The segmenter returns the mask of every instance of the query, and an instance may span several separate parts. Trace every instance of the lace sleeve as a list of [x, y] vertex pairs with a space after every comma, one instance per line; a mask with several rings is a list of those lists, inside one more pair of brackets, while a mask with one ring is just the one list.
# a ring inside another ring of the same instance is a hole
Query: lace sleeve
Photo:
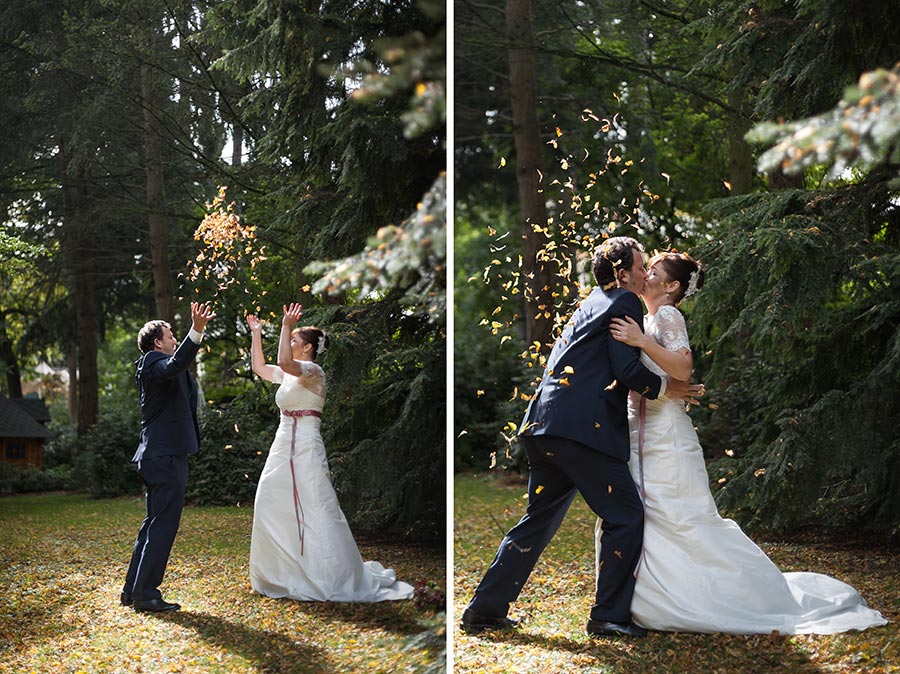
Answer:
[[308, 361], [294, 361], [301, 366], [302, 373], [300, 377], [311, 382], [321, 381], [324, 380], [324, 371], [319, 365], [314, 362]]
[[663, 347], [674, 352], [683, 348], [690, 349], [690, 344], [687, 330], [684, 318], [681, 312], [675, 307], [664, 305], [659, 308], [656, 315], [656, 320], [659, 338]]
[[300, 364], [302, 372], [299, 378], [300, 383], [303, 387], [324, 398], [326, 394], [326, 386], [324, 370], [317, 363], [306, 361], [294, 361]]
[[281, 368], [277, 366], [273, 366], [271, 372], [272, 378], [272, 382], [278, 384], [282, 384], [284, 377], [284, 373]]

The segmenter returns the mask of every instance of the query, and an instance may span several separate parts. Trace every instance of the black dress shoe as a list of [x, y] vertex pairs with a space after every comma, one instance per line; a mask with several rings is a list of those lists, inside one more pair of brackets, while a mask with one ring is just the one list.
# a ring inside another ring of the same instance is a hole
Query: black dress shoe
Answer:
[[156, 599], [142, 601], [136, 600], [133, 601], [134, 610], [137, 612], [157, 612], [172, 611], [180, 609], [180, 605], [176, 603], [169, 603], [160, 598]]
[[460, 625], [461, 629], [468, 634], [477, 634], [486, 630], [507, 630], [514, 629], [518, 626], [518, 621], [507, 617], [488, 617], [475, 613], [472, 609], [468, 608], [464, 611]]
[[621, 637], [625, 636], [634, 637], [643, 637], [647, 635], [646, 629], [632, 622], [626, 623], [620, 623], [600, 621], [589, 619], [587, 626], [586, 631], [589, 636], [607, 637]]
[[120, 602], [122, 606], [132, 606], [133, 602], [132, 594], [124, 592], [122, 592], [120, 596]]

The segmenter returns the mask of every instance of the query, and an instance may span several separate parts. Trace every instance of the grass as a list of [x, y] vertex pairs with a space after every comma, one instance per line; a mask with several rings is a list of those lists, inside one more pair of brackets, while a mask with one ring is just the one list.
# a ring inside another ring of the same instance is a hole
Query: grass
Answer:
[[[140, 614], [119, 605], [119, 595], [135, 534], [143, 516], [143, 499], [93, 500], [83, 495], [44, 494], [0, 497], [0, 672], [219, 672], [223, 673], [264, 672], [412, 672], [443, 671], [444, 614], [417, 607], [411, 601], [362, 604], [299, 602], [265, 598], [251, 591], [248, 572], [252, 509], [235, 507], [187, 507], [162, 588], [165, 598], [183, 605], [178, 613]], [[363, 559], [375, 559], [395, 569], [399, 578], [413, 583], [422, 579], [444, 585], [444, 549], [359, 539]]]
[[814, 571], [832, 575], [855, 586], [871, 606], [881, 611], [891, 622], [887, 626], [829, 636], [737, 635], [708, 635], [652, 632], [642, 640], [590, 639], [583, 633], [593, 594], [593, 533], [595, 517], [578, 496], [559, 531], [543, 554], [510, 615], [523, 619], [517, 631], [468, 636], [457, 627], [463, 611], [504, 534], [524, 514], [526, 485], [482, 475], [457, 475], [455, 479], [454, 546], [454, 673], [473, 672], [648, 674], [661, 672], [767, 674], [801, 674], [845, 672], [900, 673], [900, 568], [895, 551], [863, 540], [833, 540], [816, 531], [780, 539], [769, 537], [756, 541], [783, 571]]

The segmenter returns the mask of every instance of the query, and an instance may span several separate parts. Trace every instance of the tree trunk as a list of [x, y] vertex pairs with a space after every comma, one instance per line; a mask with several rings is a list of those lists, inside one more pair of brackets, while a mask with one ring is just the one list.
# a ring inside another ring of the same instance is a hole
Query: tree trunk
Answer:
[[233, 143], [231, 164], [236, 167], [242, 165], [242, 151], [244, 130], [240, 123], [236, 121], [232, 127], [232, 139]]
[[174, 325], [174, 303], [171, 274], [168, 256], [168, 243], [164, 188], [163, 166], [160, 137], [154, 115], [154, 100], [153, 76], [149, 65], [141, 65], [141, 83], [144, 125], [144, 141], [147, 187], [148, 222], [154, 285], [154, 294], [157, 317]]
[[728, 101], [730, 108], [735, 112], [729, 112], [728, 117], [727, 132], [729, 144], [729, 180], [732, 186], [731, 191], [732, 195], [746, 194], [751, 191], [754, 172], [751, 150], [744, 137], [751, 127], [750, 119], [744, 113], [746, 94], [742, 91], [734, 91], [729, 94]]
[[6, 327], [6, 313], [0, 313], [0, 363], [3, 364], [6, 378], [8, 394], [10, 398], [22, 398], [21, 376], [19, 366], [14, 351], [12, 342], [9, 338]]
[[[549, 268], [535, 258], [541, 246], [541, 240], [532, 229], [533, 224], [545, 227], [547, 220], [546, 206], [540, 191], [539, 177], [542, 167], [540, 131], [538, 127], [533, 43], [530, 0], [507, 0], [506, 9], [507, 35], [512, 45], [508, 53], [511, 99], [516, 157], [516, 174], [522, 221], [524, 290], [525, 312], [525, 337], [528, 344], [537, 341], [544, 345], [543, 352], [548, 351], [551, 337], [552, 322], [548, 316], [552, 309], [552, 278]], [[541, 304], [546, 309], [538, 309]]]
[[64, 211], [63, 224], [65, 231], [66, 262], [71, 280], [70, 292], [75, 310], [75, 334], [76, 362], [78, 375], [76, 380], [77, 434], [79, 441], [96, 422], [98, 415], [98, 386], [97, 357], [98, 353], [97, 322], [97, 302], [93, 275], [100, 262], [95, 260], [93, 235], [85, 221], [86, 204], [88, 200], [84, 185], [89, 163], [87, 158], [69, 161], [65, 148], [65, 143], [61, 143], [60, 157]]
[[98, 416], [98, 386], [97, 357], [98, 353], [97, 334], [97, 305], [94, 281], [92, 274], [95, 264], [91, 247], [93, 242], [80, 230], [76, 235], [76, 242], [72, 249], [73, 263], [73, 291], [76, 315], [78, 379], [77, 388], [77, 433], [79, 438], [83, 437], [96, 421]]
[[70, 424], [76, 424], [78, 417], [78, 379], [77, 356], [77, 348], [75, 344], [71, 342], [67, 354], [67, 368], [69, 377], [68, 386], [68, 411]]

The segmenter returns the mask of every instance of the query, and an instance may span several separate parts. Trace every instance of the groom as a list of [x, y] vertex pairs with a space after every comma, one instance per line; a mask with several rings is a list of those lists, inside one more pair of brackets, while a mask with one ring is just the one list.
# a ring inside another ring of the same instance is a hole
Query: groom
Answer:
[[578, 491], [602, 521], [603, 534], [595, 597], [586, 631], [591, 636], [643, 636], [647, 631], [631, 622], [630, 607], [643, 538], [643, 507], [627, 465], [630, 452], [627, 406], [629, 388], [653, 400], [664, 394], [673, 399], [689, 399], [702, 393], [702, 387], [659, 377], [640, 363], [640, 350], [610, 338], [609, 325], [611, 318], [628, 316], [642, 326], [642, 309], [637, 295], [643, 290], [646, 274], [641, 244], [628, 237], [614, 237], [604, 242], [594, 254], [592, 270], [598, 285], [578, 307], [551, 351], [541, 382], [528, 407], [519, 432], [530, 464], [527, 512], [505, 536], [494, 559], [464, 613], [461, 626], [467, 633], [514, 628], [518, 622], [507, 617], [510, 603], [516, 600], [544, 548], [555, 534]]
[[122, 606], [132, 605], [135, 611], [161, 612], [180, 609], [178, 604], [164, 601], [158, 588], [162, 581], [173, 542], [177, 533], [184, 500], [188, 468], [188, 455], [197, 453], [199, 445], [199, 427], [197, 421], [197, 388], [186, 371], [198, 352], [205, 327], [215, 315], [208, 304], [191, 303], [192, 328], [179, 347], [168, 323], [161, 320], [150, 321], [140, 330], [137, 342], [143, 355], [136, 363], [136, 377], [141, 413], [141, 432], [139, 445], [132, 460], [146, 487], [146, 516], [138, 532], [121, 597]]

